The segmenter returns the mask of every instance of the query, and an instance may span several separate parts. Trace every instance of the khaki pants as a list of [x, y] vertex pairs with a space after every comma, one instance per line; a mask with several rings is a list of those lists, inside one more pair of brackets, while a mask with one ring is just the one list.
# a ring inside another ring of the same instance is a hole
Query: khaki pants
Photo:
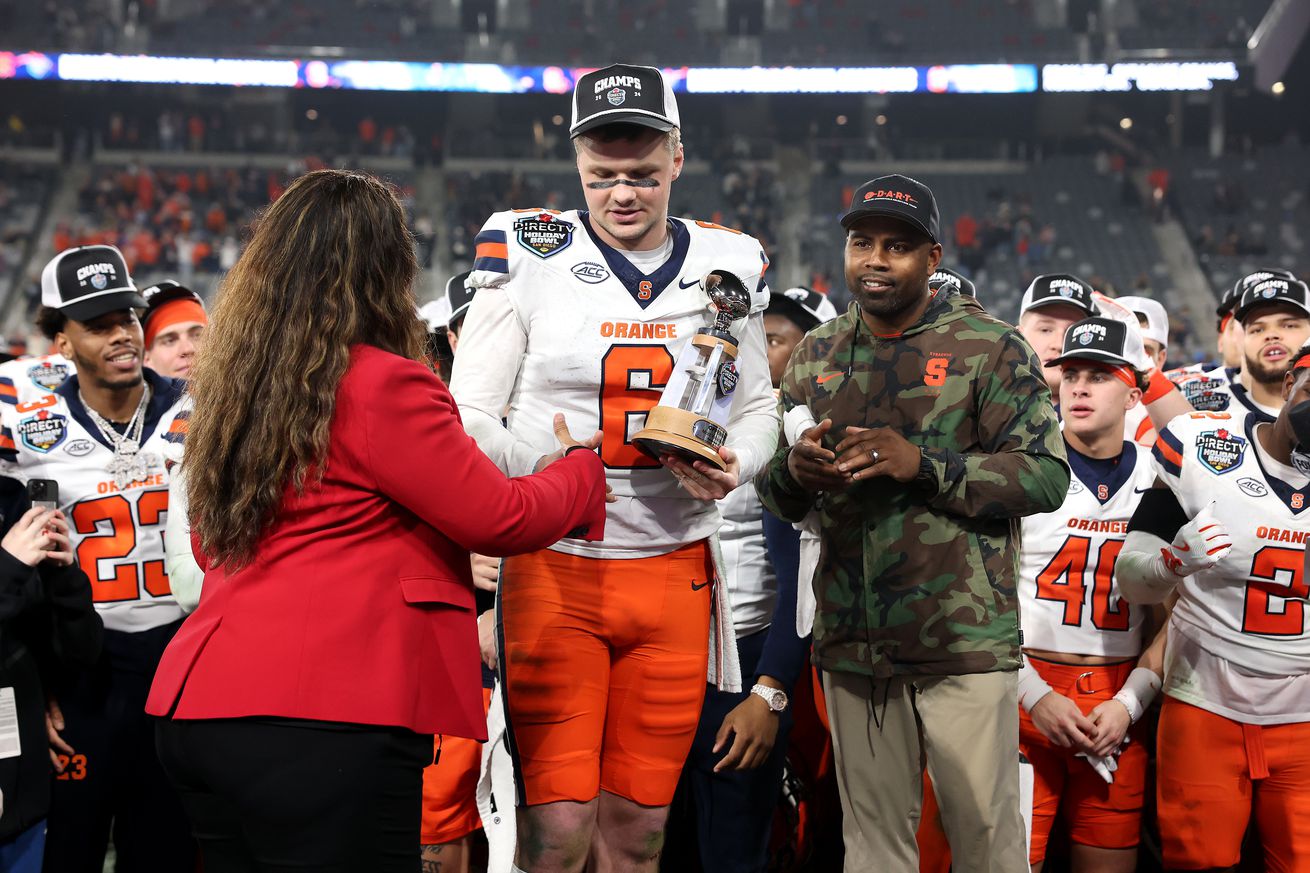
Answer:
[[915, 873], [919, 870], [916, 837], [923, 792], [922, 770], [925, 759], [940, 806], [944, 829], [951, 847], [954, 873], [1027, 873], [1025, 830], [1020, 811], [1017, 673], [999, 672], [942, 677], [876, 679], [854, 674], [824, 672], [824, 683], [843, 813], [846, 873]]

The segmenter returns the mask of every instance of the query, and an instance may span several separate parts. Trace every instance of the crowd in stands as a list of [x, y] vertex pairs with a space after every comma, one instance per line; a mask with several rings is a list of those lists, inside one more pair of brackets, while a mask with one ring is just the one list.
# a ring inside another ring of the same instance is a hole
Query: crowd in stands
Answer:
[[28, 243], [36, 229], [36, 223], [51, 181], [49, 171], [17, 163], [0, 160], [0, 284], [5, 284], [12, 273], [21, 263]]

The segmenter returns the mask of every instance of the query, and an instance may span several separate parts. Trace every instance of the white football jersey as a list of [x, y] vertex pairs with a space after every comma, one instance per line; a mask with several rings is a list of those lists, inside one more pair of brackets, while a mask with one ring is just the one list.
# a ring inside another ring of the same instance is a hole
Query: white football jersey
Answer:
[[75, 370], [72, 363], [57, 353], [37, 357], [17, 359], [0, 364], [0, 402], [10, 405], [31, 402], [47, 395], [59, 388]]
[[1070, 448], [1069, 457], [1072, 474], [1067, 498], [1057, 511], [1023, 518], [1020, 572], [1020, 612], [1025, 647], [1062, 653], [1130, 658], [1140, 654], [1146, 609], [1123, 602], [1113, 575], [1114, 565], [1126, 537], [1128, 522], [1155, 477], [1148, 449], [1126, 441], [1118, 463], [1106, 478], [1100, 478], [1090, 464]]
[[466, 283], [478, 289], [460, 334], [451, 387], [467, 429], [487, 455], [511, 476], [528, 474], [540, 458], [558, 447], [553, 431], [553, 414], [563, 412], [573, 436], [580, 439], [600, 430], [604, 435], [600, 453], [617, 502], [608, 506], [604, 541], [561, 540], [557, 550], [591, 557], [639, 557], [664, 553], [715, 534], [720, 522], [716, 506], [687, 496], [672, 474], [632, 444], [673, 371], [676, 359], [698, 330], [713, 325], [713, 312], [699, 282], [710, 271], [726, 270], [742, 280], [751, 294], [751, 316], [733, 323], [731, 332], [740, 341], [727, 444], [740, 454], [743, 481], [748, 480], [776, 449], [777, 415], [769, 374], [761, 316], [770, 296], [763, 277], [768, 262], [758, 242], [748, 235], [707, 223], [670, 219], [671, 252], [664, 264], [648, 275], [594, 235], [586, 213], [535, 209], [496, 213], [476, 237], [476, 262]]
[[1168, 371], [1165, 375], [1173, 381], [1191, 405], [1198, 411], [1229, 412], [1239, 418], [1249, 412], [1256, 413], [1262, 421], [1273, 421], [1277, 416], [1278, 410], [1259, 404], [1252, 398], [1248, 389], [1242, 384], [1239, 368], [1226, 368], [1222, 366], [1202, 370], [1200, 364]]
[[58, 482], [60, 507], [68, 518], [74, 554], [91, 583], [93, 600], [107, 630], [137, 632], [173, 622], [184, 615], [172, 596], [165, 565], [163, 534], [168, 507], [168, 472], [164, 464], [167, 444], [184, 440], [186, 416], [180, 409], [181, 384], [146, 371], [153, 393], [149, 406], [141, 450], [147, 457], [149, 474], [121, 490], [107, 471], [114, 455], [79, 400], [75, 376], [55, 393], [27, 402], [0, 405], [0, 472], [22, 480], [49, 479]]
[[1303, 571], [1305, 541], [1310, 532], [1310, 512], [1306, 512], [1310, 480], [1285, 473], [1283, 478], [1268, 470], [1257, 455], [1253, 430], [1260, 421], [1253, 413], [1238, 417], [1223, 413], [1199, 412], [1177, 418], [1161, 433], [1154, 452], [1156, 473], [1170, 487], [1188, 518], [1207, 508], [1227, 528], [1234, 547], [1215, 567], [1187, 576], [1179, 586], [1180, 598], [1172, 613], [1172, 623], [1210, 652], [1245, 670], [1272, 676], [1310, 672], [1310, 637], [1306, 628], [1306, 608], [1310, 593]]
[[1124, 438], [1128, 441], [1148, 449], [1152, 447], [1157, 436], [1155, 428], [1144, 403], [1139, 402], [1136, 406], [1126, 412], [1125, 419]]
[[740, 638], [767, 628], [771, 623], [777, 599], [777, 581], [768, 553], [763, 530], [763, 509], [753, 483], [747, 481], [718, 503], [724, 520], [719, 532], [727, 584], [730, 589], [735, 632]]

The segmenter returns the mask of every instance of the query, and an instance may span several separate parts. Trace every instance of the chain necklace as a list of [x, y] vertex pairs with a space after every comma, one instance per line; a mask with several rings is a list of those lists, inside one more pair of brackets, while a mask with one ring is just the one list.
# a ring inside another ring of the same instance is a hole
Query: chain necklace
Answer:
[[113, 458], [106, 469], [113, 477], [116, 486], [120, 489], [125, 489], [135, 482], [143, 480], [148, 476], [153, 458], [149, 453], [140, 453], [147, 408], [151, 395], [150, 385], [146, 384], [137, 408], [120, 435], [111, 423], [92, 408], [79, 391], [79, 397], [88, 415], [103, 437], [113, 448]]

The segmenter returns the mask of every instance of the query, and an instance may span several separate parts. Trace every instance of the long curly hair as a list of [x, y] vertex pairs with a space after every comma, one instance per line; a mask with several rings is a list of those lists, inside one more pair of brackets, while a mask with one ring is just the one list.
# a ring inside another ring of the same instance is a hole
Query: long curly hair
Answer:
[[413, 283], [418, 270], [413, 240], [397, 197], [381, 180], [359, 172], [320, 170], [299, 177], [257, 219], [250, 242], [222, 284], [203, 348], [197, 357], [189, 387], [193, 403], [185, 449], [190, 521], [212, 563], [236, 570], [251, 562], [259, 538], [273, 521], [289, 482], [299, 494], [322, 477], [338, 386], [348, 367], [352, 344], [364, 343], [420, 362], [424, 357], [425, 329], [417, 314]]

